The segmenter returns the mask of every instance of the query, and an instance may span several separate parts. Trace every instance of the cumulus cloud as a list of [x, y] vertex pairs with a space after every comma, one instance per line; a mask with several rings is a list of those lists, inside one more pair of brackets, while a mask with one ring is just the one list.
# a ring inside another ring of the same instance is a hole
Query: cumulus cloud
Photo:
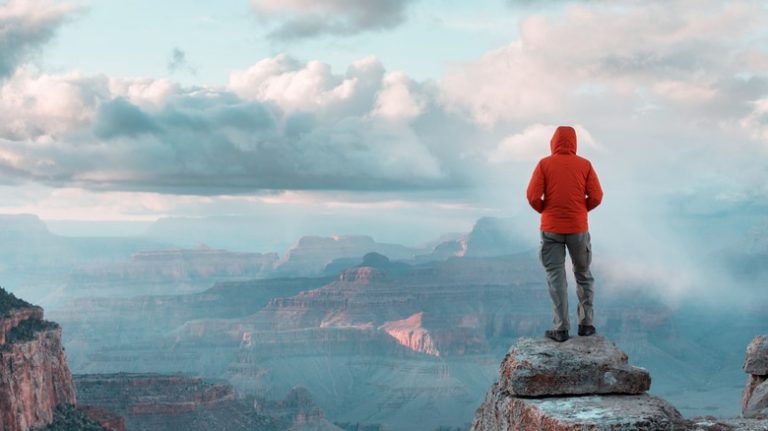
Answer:
[[423, 113], [426, 103], [415, 88], [417, 84], [403, 73], [398, 72], [387, 75], [384, 79], [384, 86], [377, 96], [376, 105], [373, 114], [381, 117], [393, 119], [408, 119], [416, 117]]
[[[414, 80], [404, 73], [388, 71], [375, 57], [362, 58], [339, 72], [320, 60], [300, 61], [282, 53], [231, 73], [226, 85], [185, 87], [167, 79], [129, 79], [71, 73], [45, 74], [21, 66], [0, 85], [0, 112], [10, 119], [0, 125], [0, 165], [6, 182], [23, 178], [55, 185], [79, 185], [90, 188], [208, 194], [273, 189], [315, 190], [320, 189], [449, 189], [526, 181], [531, 162], [546, 154], [552, 131], [557, 124], [579, 124], [580, 151], [591, 152], [608, 179], [672, 193], [698, 187], [708, 191], [714, 183], [730, 196], [748, 181], [763, 178], [759, 164], [741, 164], [743, 172], [754, 172], [742, 181], [723, 182], [723, 173], [712, 173], [712, 160], [742, 163], [743, 154], [734, 153], [724, 143], [749, 144], [764, 137], [764, 100], [768, 94], [768, 58], [757, 42], [766, 11], [752, 2], [699, 1], [691, 19], [682, 19], [691, 0], [672, 2], [626, 2], [616, 8], [605, 2], [576, 3], [552, 15], [527, 16], [520, 24], [519, 39], [456, 68], [438, 83]], [[297, 12], [304, 1], [257, 3], [263, 14], [277, 17], [287, 10]], [[319, 2], [308, 10], [339, 11], [344, 2]], [[678, 166], [683, 161], [693, 173], [683, 179]], [[652, 179], [642, 176], [652, 167]]]
[[171, 193], [211, 194], [247, 192], [276, 189], [320, 190], [325, 189], [370, 190], [416, 188], [441, 188], [461, 182], [436, 147], [428, 129], [417, 129], [413, 124], [425, 106], [420, 100], [433, 97], [423, 88], [399, 74], [387, 74], [376, 58], [366, 58], [352, 64], [344, 74], [334, 73], [327, 64], [316, 61], [301, 63], [283, 54], [261, 61], [246, 70], [233, 72], [229, 84], [219, 87], [182, 87], [167, 80], [137, 79], [117, 79], [101, 76], [87, 78], [75, 73], [58, 75], [42, 74], [21, 68], [0, 89], [0, 111], [15, 119], [0, 125], [0, 172], [5, 172], [5, 181], [29, 180], [57, 186], [79, 186], [92, 189], [156, 191]]
[[55, 32], [65, 20], [69, 13], [74, 10], [74, 6], [67, 3], [57, 3], [47, 0], [10, 0], [0, 5], [0, 79], [13, 73], [18, 65], [25, 61], [54, 36]]
[[[499, 145], [491, 150], [488, 155], [489, 161], [493, 163], [502, 163], [512, 161], [524, 161], [535, 162], [549, 154], [549, 142], [557, 125], [545, 125], [536, 123], [529, 126], [520, 132], [508, 136], [501, 141]], [[597, 148], [598, 145], [590, 132], [580, 125], [574, 125], [577, 134], [578, 150], [580, 153], [586, 148]]]
[[589, 96], [610, 95], [621, 97], [636, 104], [635, 109], [648, 104], [680, 103], [685, 104], [720, 103], [724, 92], [735, 75], [746, 68], [767, 72], [763, 64], [767, 53], [756, 45], [767, 12], [761, 3], [749, 1], [724, 3], [712, 1], [698, 2], [684, 0], [673, 2], [625, 2], [620, 8], [601, 1], [587, 6], [579, 4], [568, 7], [562, 15], [531, 15], [522, 20], [519, 27], [520, 38], [507, 45], [492, 51], [446, 76], [442, 83], [448, 101], [465, 109], [481, 123], [490, 124], [505, 120], [536, 119], [555, 113], [561, 114], [589, 102]]
[[0, 121], [0, 138], [23, 141], [54, 140], [79, 127], [86, 127], [93, 118], [95, 104], [110, 93], [105, 78], [86, 78], [75, 72], [60, 74], [48, 74], [36, 72], [27, 67], [21, 67], [0, 85], [0, 117], [4, 120]]
[[405, 21], [407, 7], [416, 0], [251, 0], [252, 9], [261, 20], [277, 22], [277, 26], [270, 33], [271, 38], [283, 40], [292, 40], [308, 38], [320, 35], [335, 35], [340, 36], [357, 34], [365, 31], [391, 29]]

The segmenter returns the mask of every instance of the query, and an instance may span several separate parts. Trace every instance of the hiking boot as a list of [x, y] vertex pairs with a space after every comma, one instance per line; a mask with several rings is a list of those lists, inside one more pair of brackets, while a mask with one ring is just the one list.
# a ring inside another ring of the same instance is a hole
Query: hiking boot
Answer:
[[569, 335], [567, 330], [546, 330], [545, 333], [545, 337], [546, 337], [558, 342], [563, 342], [569, 339]]
[[578, 335], [581, 336], [590, 336], [595, 334], [596, 330], [594, 326], [590, 325], [579, 325], [578, 330]]

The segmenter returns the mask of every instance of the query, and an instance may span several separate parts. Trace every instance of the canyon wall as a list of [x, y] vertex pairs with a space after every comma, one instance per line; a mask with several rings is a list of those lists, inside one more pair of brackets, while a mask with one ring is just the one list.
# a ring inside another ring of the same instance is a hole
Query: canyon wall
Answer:
[[19, 299], [0, 288], [0, 429], [7, 431], [24, 431], [34, 428], [48, 426], [54, 419], [54, 412], [57, 406], [75, 403], [75, 390], [62, 346], [61, 337], [62, 331], [58, 324], [43, 320], [43, 310], [39, 307], [35, 307]]

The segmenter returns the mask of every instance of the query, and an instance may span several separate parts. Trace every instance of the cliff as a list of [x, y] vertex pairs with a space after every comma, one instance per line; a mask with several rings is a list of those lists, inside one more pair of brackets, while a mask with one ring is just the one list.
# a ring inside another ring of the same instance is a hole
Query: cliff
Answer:
[[75, 391], [61, 342], [61, 329], [58, 324], [43, 320], [43, 309], [31, 305], [0, 288], [0, 429], [7, 431], [25, 431], [32, 428], [45, 427], [53, 422], [56, 407], [62, 405], [70, 405], [75, 403]]

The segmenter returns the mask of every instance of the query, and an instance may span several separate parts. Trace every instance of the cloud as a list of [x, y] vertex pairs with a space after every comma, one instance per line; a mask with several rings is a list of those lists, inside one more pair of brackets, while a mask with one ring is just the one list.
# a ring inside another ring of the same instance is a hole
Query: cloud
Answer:
[[768, 98], [764, 98], [755, 101], [753, 105], [753, 110], [741, 120], [740, 125], [754, 138], [768, 145]]
[[373, 115], [379, 116], [392, 119], [410, 119], [418, 116], [424, 111], [426, 102], [419, 96], [418, 91], [414, 89], [418, 85], [403, 73], [399, 72], [388, 74], [384, 79], [384, 86], [377, 96], [376, 105], [374, 109]]
[[[124, 190], [205, 195], [280, 190], [421, 190], [459, 194], [468, 187], [479, 189], [526, 182], [531, 162], [546, 154], [551, 131], [558, 124], [579, 124], [580, 148], [615, 187], [643, 187], [646, 193], [684, 194], [693, 190], [717, 190], [732, 197], [750, 182], [766, 179], [759, 162], [748, 153], [762, 147], [764, 109], [758, 101], [768, 97], [768, 59], [760, 47], [760, 25], [766, 12], [751, 2], [700, 2], [693, 20], [678, 18], [691, 3], [685, 0], [668, 4], [627, 2], [616, 8], [605, 2], [576, 3], [549, 15], [533, 15], [521, 20], [519, 38], [455, 69], [439, 82], [414, 80], [403, 72], [389, 71], [374, 57], [360, 59], [339, 72], [320, 60], [300, 61], [282, 53], [231, 73], [227, 84], [186, 87], [168, 79], [128, 79], [75, 73], [45, 74], [22, 65], [0, 85], [0, 113], [10, 120], [0, 123], [0, 179], [5, 182], [34, 181], [56, 186], [78, 186], [100, 190]], [[263, 13], [277, 15], [304, 2], [262, 3]], [[713, 161], [742, 168], [744, 179], [729, 179], [723, 169], [712, 169]], [[342, 3], [329, 2], [316, 7], [335, 11]], [[689, 168], [687, 176], [681, 175], [680, 164]]]
[[304, 39], [322, 35], [348, 36], [368, 31], [391, 29], [406, 21], [406, 9], [417, 0], [251, 0], [252, 7], [257, 16], [264, 21], [276, 22], [277, 26], [269, 33], [271, 38], [281, 40], [291, 40]]
[[15, 119], [0, 126], [0, 177], [6, 182], [31, 181], [54, 186], [82, 187], [95, 190], [125, 190], [202, 195], [280, 190], [366, 190], [433, 189], [452, 187], [467, 180], [454, 172], [458, 166], [442, 153], [430, 129], [417, 127], [428, 100], [434, 99], [429, 89], [399, 74], [388, 74], [374, 57], [354, 62], [343, 75], [334, 73], [327, 64], [316, 61], [301, 63], [283, 54], [261, 61], [246, 70], [233, 72], [228, 85], [184, 88], [167, 80], [109, 78], [105, 76], [84, 77], [76, 73], [58, 75], [40, 74], [21, 67], [0, 89], [0, 111]]
[[[491, 163], [503, 163], [511, 161], [522, 161], [535, 162], [548, 155], [550, 150], [549, 143], [554, 131], [558, 126], [556, 125], [545, 125], [536, 123], [527, 127], [522, 131], [511, 135], [504, 138], [498, 146], [488, 153], [488, 158]], [[578, 149], [580, 153], [586, 148], [597, 148], [598, 145], [590, 132], [580, 125], [574, 125], [577, 135]]]
[[734, 75], [746, 69], [765, 73], [766, 52], [755, 42], [766, 38], [762, 31], [767, 12], [761, 3], [748, 1], [725, 3], [712, 1], [698, 2], [684, 0], [673, 2], [625, 2], [620, 7], [603, 2], [570, 5], [562, 14], [528, 16], [520, 22], [518, 40], [492, 51], [447, 75], [441, 83], [448, 102], [467, 111], [479, 122], [487, 125], [506, 120], [541, 120], [542, 116], [567, 113], [579, 109], [596, 96], [614, 96], [638, 110], [650, 105], [699, 104], [715, 106], [731, 95], [726, 92]]
[[73, 5], [66, 3], [57, 3], [46, 0], [10, 0], [0, 5], [0, 78], [6, 77], [14, 72], [17, 66], [23, 63], [43, 45], [54, 37], [55, 32], [66, 19], [69, 14], [75, 9]]
[[86, 78], [76, 72], [57, 74], [38, 73], [27, 67], [20, 67], [9, 77], [0, 83], [0, 117], [4, 119], [0, 124], [0, 137], [11, 140], [54, 140], [79, 127], [86, 127], [95, 115], [95, 105], [109, 94], [108, 81], [102, 77]]
[[188, 61], [186, 56], [186, 52], [176, 47], [172, 50], [167, 66], [168, 71], [173, 74], [179, 71], [185, 71], [193, 75], [197, 75], [197, 70], [194, 66], [190, 65]]

